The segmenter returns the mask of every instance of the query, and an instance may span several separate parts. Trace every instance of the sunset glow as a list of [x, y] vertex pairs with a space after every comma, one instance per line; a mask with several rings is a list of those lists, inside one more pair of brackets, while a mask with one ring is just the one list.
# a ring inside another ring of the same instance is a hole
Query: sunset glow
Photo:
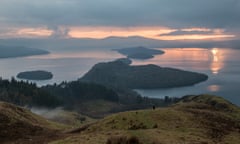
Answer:
[[29, 27], [22, 27], [24, 28], [20, 27], [22, 28], [8, 28], [6, 32], [2, 33], [0, 33], [0, 38], [42, 38], [40, 37], [46, 38], [50, 37], [54, 32], [54, 31], [49, 29], [45, 27], [35, 27], [37, 28]]
[[24, 29], [20, 29], [16, 31], [17, 35], [33, 36], [40, 37], [46, 37], [52, 35], [53, 31], [46, 28], [22, 28]]
[[99, 39], [106, 38], [111, 36], [124, 37], [136, 36], [140, 36], [148, 38], [152, 38], [157, 39], [158, 35], [170, 33], [176, 31], [176, 29], [174, 29], [163, 27], [133, 27], [127, 28], [109, 27], [72, 27], [74, 28], [70, 28], [69, 35], [70, 37], [77, 38], [94, 38]]
[[233, 38], [236, 36], [231, 34], [226, 34], [225, 35], [224, 30], [218, 29], [212, 29], [214, 30], [203, 28], [198, 28], [180, 29], [183, 31], [188, 32], [192, 31], [207, 32], [213, 32], [209, 34], [203, 34], [173, 35], [162, 35], [177, 31], [179, 29], [174, 29], [163, 27], [142, 27], [124, 28], [108, 27], [110, 28], [104, 27], [77, 27], [75, 28], [70, 28], [69, 33], [68, 33], [70, 37], [75, 38], [90, 38], [101, 39], [106, 38], [112, 36], [120, 37], [124, 37], [139, 36], [152, 39], [163, 40], [194, 40], [215, 39], [226, 39]]
[[[43, 27], [33, 27], [35, 28], [30, 27], [16, 28], [9, 29], [9, 31], [4, 33], [0, 33], [0, 37], [5, 38], [13, 38], [17, 37], [24, 38], [34, 38], [43, 37], [47, 38], [56, 35], [62, 38], [82, 38], [103, 39], [109, 37], [125, 37], [138, 36], [158, 40], [219, 40], [234, 39], [236, 36], [233, 34], [225, 33], [225, 29], [217, 29], [197, 28], [193, 28], [177, 29], [166, 27], [160, 27], [162, 26], [156, 27], [96, 27], [76, 27], [60, 26], [55, 29], [50, 29], [45, 26]], [[178, 32], [181, 31], [181, 34], [174, 34], [174, 32]], [[201, 32], [200, 34], [197, 32]]]
[[190, 28], [180, 29], [183, 31], [189, 32], [194, 31], [207, 32], [211, 31], [211, 29], [207, 28], [200, 28], [194, 27], [196, 28]]

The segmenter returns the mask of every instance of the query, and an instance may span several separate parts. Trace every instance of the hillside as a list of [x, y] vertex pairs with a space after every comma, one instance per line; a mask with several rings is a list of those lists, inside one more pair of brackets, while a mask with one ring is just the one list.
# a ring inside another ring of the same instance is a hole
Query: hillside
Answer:
[[[1, 143], [33, 144], [38, 143], [63, 144], [77, 144], [81, 143], [86, 144], [154, 144], [171, 144], [175, 143], [194, 144], [240, 144], [240, 108], [234, 105], [220, 97], [208, 95], [199, 95], [197, 96], [185, 96], [177, 103], [169, 107], [163, 108], [141, 110], [124, 112], [111, 115], [103, 119], [84, 125], [77, 123], [82, 127], [65, 130], [70, 127], [51, 122], [30, 112], [29, 110], [6, 103], [0, 101], [0, 130], [0, 139]], [[74, 126], [72, 116], [70, 126]], [[73, 114], [69, 114], [65, 113], [67, 117]]]
[[119, 143], [124, 144], [130, 143], [137, 144], [171, 144], [175, 143], [194, 144], [240, 144], [240, 108], [219, 97], [206, 95], [200, 95], [198, 96], [188, 96], [184, 97], [177, 104], [167, 108], [160, 108], [153, 110], [151, 109], [147, 110], [133, 111], [115, 114], [105, 118], [93, 124], [82, 127], [71, 132], [74, 135], [51, 143], [52, 144], [62, 143], [67, 144], [85, 143], [86, 144], [115, 144]]
[[62, 104], [63, 102], [58, 98], [50, 94], [42, 89], [37, 87], [36, 84], [31, 83], [22, 81], [18, 81], [13, 78], [12, 77], [11, 81], [7, 80], [3, 80], [0, 76], [0, 101], [3, 101], [11, 103], [22, 106], [26, 106], [31, 107], [33, 106], [38, 107], [47, 107], [49, 108], [56, 107]]
[[3, 143], [16, 143], [20, 144], [37, 143], [45, 143], [49, 141], [49, 140], [58, 139], [60, 136], [59, 132], [61, 127], [62, 129], [63, 127], [64, 126], [49, 121], [43, 118], [32, 113], [28, 110], [25, 109], [8, 103], [2, 102], [0, 102], [0, 142]]
[[175, 102], [175, 98], [170, 101], [166, 101], [163, 99], [157, 99], [142, 97], [135, 92], [130, 90], [126, 90], [114, 89], [103, 86], [98, 84], [81, 82], [82, 81], [74, 81], [70, 82], [63, 82], [57, 85], [48, 85], [41, 88], [49, 94], [55, 96], [63, 101], [63, 107], [67, 109], [74, 110], [82, 114], [88, 115], [88, 116], [97, 118], [117, 112], [131, 110], [136, 109], [140, 109], [152, 107], [153, 104], [157, 106], [165, 106]]
[[200, 82], [204, 81], [208, 79], [208, 75], [192, 72], [171, 68], [165, 68], [150, 64], [150, 65], [131, 66], [121, 61], [117, 60], [116, 61], [104, 63], [99, 63], [92, 67], [92, 69], [85, 74], [80, 80], [86, 82], [92, 82], [100, 84], [107, 86], [120, 88], [137, 89], [144, 89], [165, 88], [169, 88], [185, 86], [193, 85]]
[[44, 50], [38, 49], [29, 48], [25, 47], [15, 46], [4, 46], [0, 45], [0, 58], [5, 58], [20, 57], [28, 56], [37, 55], [48, 54], [49, 52]]
[[63, 82], [59, 84], [49, 85], [40, 88], [36, 86], [36, 84], [23, 81], [16, 81], [13, 77], [10, 82], [9, 80], [4, 80], [0, 78], [0, 101], [8, 102], [16, 105], [30, 108], [53, 109], [57, 107], [61, 107], [64, 109], [77, 112], [91, 117], [97, 118], [114, 113], [123, 111], [139, 109], [148, 108], [152, 106], [153, 104], [157, 106], [165, 106], [173, 103], [177, 100], [176, 98], [169, 101], [165, 101], [164, 99], [158, 99], [142, 97], [134, 91], [128, 90], [115, 90], [98, 84], [90, 83], [86, 83], [78, 81], [67, 82]]

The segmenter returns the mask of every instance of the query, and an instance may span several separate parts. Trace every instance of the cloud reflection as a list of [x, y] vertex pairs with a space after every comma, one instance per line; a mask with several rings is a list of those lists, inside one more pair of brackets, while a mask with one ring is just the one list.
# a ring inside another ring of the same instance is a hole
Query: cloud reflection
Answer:
[[207, 87], [208, 90], [212, 92], [216, 92], [220, 90], [220, 86], [218, 85], [211, 85]]

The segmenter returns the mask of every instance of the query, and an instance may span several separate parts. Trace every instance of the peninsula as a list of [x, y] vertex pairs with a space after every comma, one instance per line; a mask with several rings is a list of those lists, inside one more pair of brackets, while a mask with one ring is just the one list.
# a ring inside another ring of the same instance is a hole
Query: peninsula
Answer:
[[200, 82], [207, 80], [208, 76], [204, 74], [193, 72], [187, 71], [171, 68], [166, 68], [151, 64], [147, 65], [133, 66], [126, 63], [121, 60], [116, 60], [116, 61], [104, 63], [98, 63], [88, 72], [80, 79], [80, 81], [91, 82], [101, 84], [106, 86], [115, 87], [135, 89], [150, 89], [165, 88], [169, 88], [185, 86], [193, 85]]

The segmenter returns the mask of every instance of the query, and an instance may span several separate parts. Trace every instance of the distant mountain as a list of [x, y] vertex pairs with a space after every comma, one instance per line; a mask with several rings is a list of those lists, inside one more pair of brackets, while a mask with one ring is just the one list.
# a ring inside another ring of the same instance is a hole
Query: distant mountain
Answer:
[[147, 48], [140, 46], [138, 47], [131, 47], [127, 48], [115, 49], [113, 50], [117, 51], [122, 54], [128, 57], [128, 58], [139, 59], [149, 59], [154, 57], [154, 55], [164, 54], [164, 51], [152, 49]]
[[31, 71], [21, 72], [17, 74], [17, 78], [21, 79], [34, 80], [47, 80], [52, 79], [53, 75], [51, 72], [50, 72], [39, 70], [35, 71]]
[[104, 63], [98, 63], [80, 79], [80, 81], [89, 82], [93, 82], [107, 86], [119, 88], [142, 89], [166, 88], [178, 87], [192, 85], [204, 81], [208, 79], [208, 75], [192, 72], [170, 68], [163, 68], [152, 64], [148, 65], [136, 66], [131, 66], [121, 61], [116, 60], [116, 61]]
[[0, 58], [4, 58], [19, 57], [30, 56], [35, 55], [39, 55], [48, 54], [49, 52], [44, 50], [38, 49], [29, 48], [25, 47], [11, 46], [0, 46]]
[[91, 48], [92, 49], [114, 49], [128, 47], [133, 47], [142, 46], [150, 48], [186, 48], [190, 47], [210, 48], [214, 47], [231, 48], [239, 48], [240, 44], [239, 45], [239, 40], [219, 41], [211, 41], [203, 40], [205, 41], [195, 40], [190, 40], [168, 41], [162, 40], [152, 39], [136, 36], [132, 36], [130, 37], [109, 37], [102, 39], [96, 39], [86, 38], [76, 39], [72, 38], [64, 39], [55, 39], [51, 38], [47, 39], [26, 39], [22, 38], [18, 39], [0, 39], [0, 45], [5, 45], [13, 47], [19, 46], [28, 47], [32, 47], [40, 49], [48, 50], [53, 51], [64, 51], [66, 50], [71, 51]]

